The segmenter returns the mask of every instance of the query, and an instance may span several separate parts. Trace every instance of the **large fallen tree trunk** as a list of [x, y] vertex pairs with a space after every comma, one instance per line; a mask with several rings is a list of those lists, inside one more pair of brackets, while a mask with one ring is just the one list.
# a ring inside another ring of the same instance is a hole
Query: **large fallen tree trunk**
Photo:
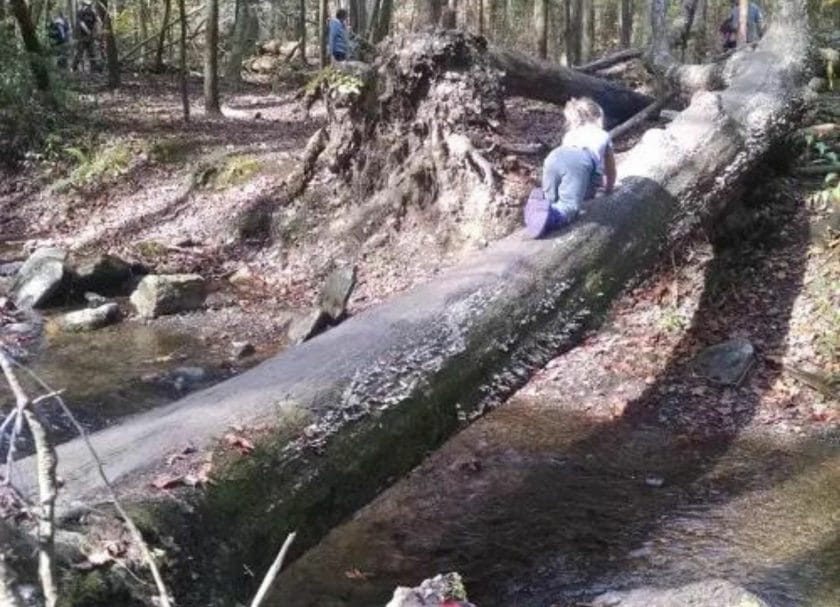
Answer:
[[635, 92], [617, 83], [529, 57], [523, 54], [498, 48], [491, 48], [488, 52], [491, 65], [504, 72], [504, 83], [509, 93], [554, 103], [565, 103], [569, 98], [582, 96], [591, 97], [602, 106], [607, 117], [608, 126], [612, 127], [628, 119], [653, 102], [650, 97]]
[[[807, 26], [802, 2], [789, 0], [764, 39], [724, 92], [697, 94], [689, 107], [663, 130], [650, 130], [620, 165], [621, 183], [614, 194], [593, 204], [583, 221], [549, 241], [532, 241], [518, 234], [498, 242], [432, 282], [348, 320], [338, 327], [231, 380], [101, 432], [92, 438], [112, 478], [117, 479], [151, 540], [169, 553], [169, 577], [183, 605], [230, 604], [250, 594], [288, 532], [298, 528], [298, 550], [312, 545], [331, 527], [420, 461], [426, 452], [524, 383], [534, 369], [577, 342], [583, 330], [596, 324], [615, 296], [668, 248], [679, 242], [703, 220], [720, 211], [768, 151], [791, 129], [796, 114], [807, 46]], [[81, 441], [58, 447], [59, 475], [65, 483], [58, 506], [61, 513], [85, 512], [75, 525], [98, 545], [120, 529], [98, 504], [100, 490], [95, 467]], [[149, 482], [168, 455], [190, 445], [199, 449], [196, 465], [233, 423], [251, 430], [256, 449], [250, 455], [216, 458], [212, 485], [150, 495]], [[23, 493], [36, 495], [32, 460], [24, 462]], [[28, 570], [25, 555], [7, 554], [7, 561], [23, 574]], [[123, 577], [122, 584], [135, 584], [116, 567], [107, 579]], [[91, 575], [76, 569], [69, 579]]]

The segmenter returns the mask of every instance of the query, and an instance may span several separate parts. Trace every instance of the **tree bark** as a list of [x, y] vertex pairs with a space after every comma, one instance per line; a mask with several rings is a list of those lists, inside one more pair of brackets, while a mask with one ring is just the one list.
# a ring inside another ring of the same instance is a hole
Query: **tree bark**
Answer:
[[186, 45], [187, 37], [187, 17], [185, 5], [185, 0], [178, 0], [178, 4], [180, 27], [179, 52], [179, 80], [183, 112], [183, 118], [185, 123], [190, 122], [190, 106], [188, 89], [187, 56], [187, 49]]
[[578, 62], [574, 60], [575, 52], [574, 32], [573, 13], [573, 9], [572, 5], [575, 0], [564, 0], [563, 3], [564, 16], [565, 34], [565, 43], [566, 65], [571, 66]]
[[[0, 21], [4, 21], [6, 17], [6, 0], [0, 0]], [[1, 595], [0, 598], [2, 598]]]
[[739, 0], [738, 9], [739, 19], [739, 23], [737, 39], [737, 46], [741, 47], [745, 45], [747, 41], [749, 6], [749, 0]]
[[[138, 0], [136, 7], [136, 16], [139, 32], [139, 41], [146, 41], [149, 37], [149, 15], [148, 0]], [[145, 44], [141, 44], [140, 49], [140, 56], [139, 63], [144, 66], [147, 60]]]
[[639, 58], [643, 55], [644, 49], [625, 49], [579, 66], [575, 66], [575, 70], [586, 73], [593, 73], [607, 68], [617, 64]]
[[393, 12], [393, 0], [382, 0], [380, 7], [373, 40], [375, 44], [381, 41], [389, 35]]
[[418, 17], [418, 27], [422, 28], [437, 27], [440, 22], [444, 5], [443, 0], [417, 0], [421, 6]]
[[328, 30], [327, 30], [329, 14], [328, 13], [328, 4], [327, 0], [319, 0], [318, 25], [320, 56], [320, 65], [322, 69], [329, 65], [328, 50]]
[[595, 21], [594, 0], [582, 0], [581, 48], [580, 61], [584, 62], [588, 62], [592, 57], [595, 40]]
[[534, 5], [534, 26], [536, 34], [536, 54], [538, 58], [545, 60], [548, 55], [548, 0], [535, 0]]
[[102, 34], [105, 45], [106, 64], [108, 80], [108, 88], [113, 90], [119, 87], [121, 79], [119, 59], [116, 37], [114, 33], [113, 22], [107, 0], [99, 0], [98, 5], [101, 20], [103, 28]]
[[576, 96], [584, 96], [591, 97], [602, 106], [606, 115], [608, 126], [613, 126], [629, 118], [649, 105], [654, 100], [610, 81], [597, 78], [563, 67], [530, 58], [522, 54], [492, 46], [488, 52], [489, 59], [492, 65], [505, 73], [503, 81], [510, 94], [561, 104]]
[[153, 70], [157, 72], [162, 72], [164, 67], [163, 55], [166, 42], [166, 33], [170, 25], [171, 0], [164, 0], [164, 9], [158, 43], [154, 60]]
[[233, 38], [225, 72], [226, 79], [233, 83], [240, 83], [242, 78], [242, 62], [249, 48], [252, 48], [256, 41], [258, 25], [255, 21], [256, 17], [252, 14], [251, 0], [238, 0], [234, 25]]
[[37, 89], [51, 102], [53, 101], [50, 79], [43, 50], [38, 39], [37, 33], [25, 0], [10, 0], [10, 6], [19, 28], [25, 49], [29, 57], [29, 63]]
[[306, 0], [299, 0], [298, 21], [298, 36], [301, 42], [300, 50], [301, 60], [305, 65], [307, 61], [307, 50], [306, 17]]
[[625, 48], [629, 47], [632, 41], [633, 25], [633, 13], [634, 11], [633, 0], [621, 0], [621, 46]]
[[569, 0], [572, 2], [571, 9], [571, 29], [566, 31], [570, 37], [571, 51], [569, 58], [569, 65], [574, 65], [581, 62], [582, 51], [584, 16], [584, 0]]
[[207, 0], [207, 18], [204, 57], [204, 100], [205, 110], [208, 115], [221, 115], [218, 80], [218, 45], [219, 11], [218, 0]]

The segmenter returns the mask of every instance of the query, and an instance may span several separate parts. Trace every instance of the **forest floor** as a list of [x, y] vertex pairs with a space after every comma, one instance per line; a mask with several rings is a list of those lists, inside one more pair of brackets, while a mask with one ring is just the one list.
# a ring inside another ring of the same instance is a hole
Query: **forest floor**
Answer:
[[[276, 349], [294, 312], [312, 306], [324, 278], [335, 265], [352, 264], [357, 267], [357, 287], [349, 304], [350, 314], [426, 280], [463, 257], [470, 251], [435, 238], [434, 218], [421, 216], [415, 222], [389, 223], [361, 245], [353, 258], [347, 258], [345, 234], [324, 234], [321, 224], [343, 210], [332, 208], [330, 200], [311, 199], [296, 234], [293, 227], [268, 239], [247, 237], [233, 218], [260, 197], [273, 195], [297, 162], [309, 137], [326, 122], [323, 105], [318, 104], [308, 113], [297, 90], [273, 92], [269, 85], [244, 83], [238, 90], [223, 92], [223, 119], [204, 115], [199, 82], [191, 83], [192, 116], [190, 124], [183, 124], [177, 86], [172, 76], [128, 76], [118, 92], [81, 94], [79, 113], [86, 118], [51, 138], [46, 149], [0, 179], [0, 256], [5, 262], [25, 256], [24, 248], [53, 243], [81, 256], [106, 252], [141, 263], [158, 273], [196, 272], [211, 280], [215, 291], [212, 309], [227, 308], [227, 313], [206, 315], [199, 328], [210, 336], [223, 330], [239, 312], [255, 327], [247, 337], [266, 350]], [[512, 98], [508, 105], [508, 120], [499, 138], [516, 143], [543, 141], [551, 146], [561, 137], [562, 111], [556, 106]], [[505, 159], [506, 178], [525, 191], [538, 169], [537, 156], [511, 156]], [[238, 271], [247, 277], [235, 287], [225, 280]], [[508, 233], [518, 227], [517, 220], [504, 225]], [[392, 245], [398, 235], [400, 246]]]

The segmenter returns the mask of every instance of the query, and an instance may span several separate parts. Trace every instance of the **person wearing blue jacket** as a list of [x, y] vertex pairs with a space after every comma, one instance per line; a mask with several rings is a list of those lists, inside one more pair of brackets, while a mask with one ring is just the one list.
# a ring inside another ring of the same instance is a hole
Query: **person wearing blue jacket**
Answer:
[[339, 9], [336, 13], [334, 18], [330, 19], [328, 27], [328, 47], [331, 57], [336, 61], [344, 61], [348, 58], [349, 45], [347, 25], [348, 14], [346, 9]]

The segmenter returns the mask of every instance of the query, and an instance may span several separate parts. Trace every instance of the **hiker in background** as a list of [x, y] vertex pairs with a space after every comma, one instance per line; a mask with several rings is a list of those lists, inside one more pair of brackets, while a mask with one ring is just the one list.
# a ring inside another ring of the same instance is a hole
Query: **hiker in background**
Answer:
[[348, 14], [347, 10], [342, 8], [337, 11], [334, 18], [330, 19], [329, 23], [328, 38], [328, 46], [330, 55], [334, 61], [340, 62], [345, 61], [348, 57], [349, 48], [347, 24]]
[[60, 10], [55, 17], [50, 21], [47, 27], [47, 35], [50, 42], [52, 51], [56, 59], [56, 64], [59, 69], [66, 69], [68, 62], [67, 57], [70, 38], [70, 25], [68, 21]]
[[[764, 35], [764, 19], [762, 11], [756, 3], [750, 2], [748, 6], [747, 17], [746, 43], [750, 43], [756, 42]], [[730, 15], [727, 20], [730, 22], [730, 26], [735, 35], [736, 45], [737, 43], [737, 33], [739, 28], [740, 18], [740, 10], [738, 0], [731, 0], [731, 10]]]
[[78, 10], [76, 20], [76, 30], [75, 34], [76, 42], [76, 46], [72, 68], [76, 72], [85, 55], [87, 54], [91, 70], [96, 72], [100, 71], [97, 51], [98, 47], [97, 40], [99, 32], [99, 19], [92, 5], [91, 0], [82, 0], [81, 6]]
[[568, 101], [563, 112], [568, 127], [561, 146], [553, 150], [543, 162], [542, 187], [533, 189], [525, 207], [525, 221], [528, 232], [533, 238], [539, 238], [551, 230], [566, 226], [577, 218], [583, 201], [593, 197], [600, 187], [607, 193], [612, 192], [616, 179], [616, 166], [610, 136], [603, 126], [604, 115], [601, 107], [590, 98], [579, 98]]
[[737, 48], [737, 27], [734, 26], [731, 14], [727, 18], [721, 25], [719, 29], [721, 35], [723, 50], [729, 50]]

